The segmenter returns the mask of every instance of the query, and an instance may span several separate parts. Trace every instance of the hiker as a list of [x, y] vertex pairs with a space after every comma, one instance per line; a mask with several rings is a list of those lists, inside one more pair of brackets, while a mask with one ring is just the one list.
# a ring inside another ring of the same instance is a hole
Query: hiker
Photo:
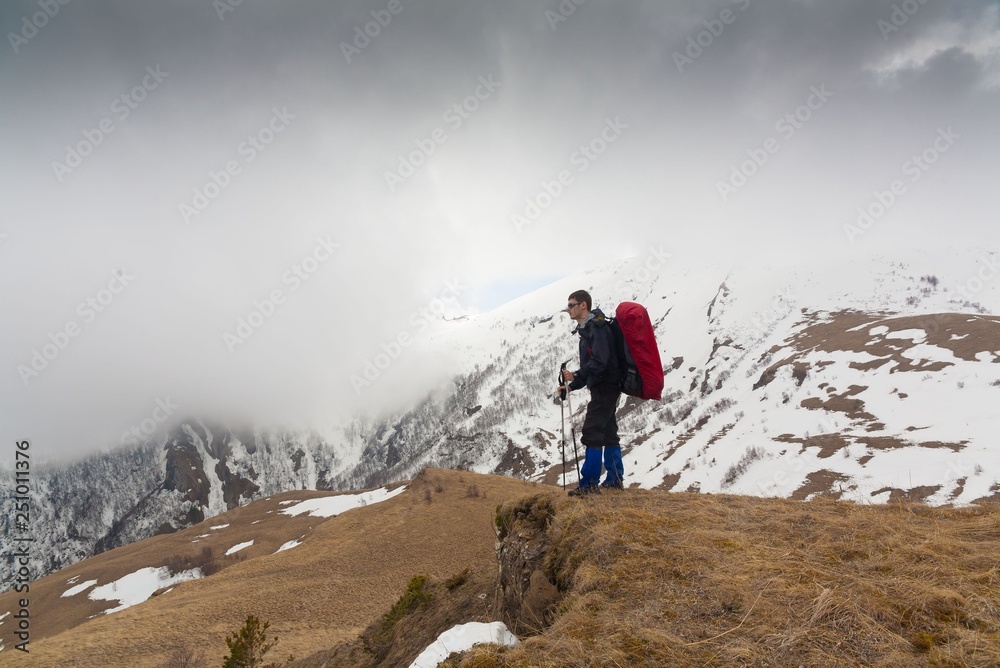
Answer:
[[[621, 372], [618, 358], [615, 351], [613, 334], [605, 316], [600, 309], [592, 309], [591, 295], [582, 289], [569, 294], [566, 311], [578, 325], [574, 331], [580, 335], [580, 367], [577, 373], [563, 370], [563, 380], [571, 391], [580, 389], [586, 385], [592, 395], [587, 408], [581, 439], [586, 449], [584, 464], [580, 473], [580, 486], [568, 493], [573, 496], [599, 492], [599, 487], [622, 489], [624, 472], [616, 416], [617, 404], [621, 394], [619, 384]], [[600, 483], [602, 463], [602, 449], [604, 466], [607, 472], [604, 482]], [[565, 385], [557, 388], [557, 394], [565, 391]]]

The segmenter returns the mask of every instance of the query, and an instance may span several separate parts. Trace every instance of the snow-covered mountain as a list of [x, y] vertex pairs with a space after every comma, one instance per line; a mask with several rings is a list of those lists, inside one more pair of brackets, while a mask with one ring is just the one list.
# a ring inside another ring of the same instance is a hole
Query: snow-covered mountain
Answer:
[[459, 345], [465, 373], [456, 393], [462, 407], [483, 406], [466, 417], [453, 411], [442, 420], [443, 432], [420, 461], [462, 461], [476, 468], [537, 477], [560, 462], [559, 408], [548, 400], [560, 361], [576, 356], [567, 316], [548, 317], [573, 289], [584, 287], [609, 313], [620, 300], [636, 300], [648, 306], [660, 344], [666, 384], [663, 402], [624, 401], [618, 415], [626, 453], [626, 485], [806, 498], [821, 493], [870, 503], [902, 497], [936, 503], [965, 503], [1000, 494], [1000, 456], [996, 436], [1000, 427], [1000, 318], [995, 317], [997, 290], [988, 279], [996, 258], [979, 252], [946, 257], [929, 253], [904, 262], [867, 257], [845, 265], [762, 264], [642, 271], [656, 260], [654, 255], [566, 279], [490, 313], [458, 324], [445, 336]]
[[[864, 256], [849, 264], [760, 260], [737, 265], [685, 266], [653, 248], [646, 255], [568, 277], [488, 313], [438, 323], [419, 346], [455, 372], [451, 383], [429, 388], [422, 402], [385, 418], [358, 417], [331, 435], [219, 427], [194, 419], [181, 424], [163, 440], [94, 457], [66, 468], [36, 473], [33, 526], [46, 528], [35, 549], [39, 572], [49, 572], [100, 551], [205, 519], [255, 498], [290, 489], [359, 489], [411, 477], [425, 465], [460, 468], [559, 482], [562, 471], [560, 408], [551, 399], [560, 362], [577, 356], [571, 321], [559, 312], [571, 290], [584, 288], [609, 315], [621, 300], [646, 304], [658, 337], [665, 374], [664, 399], [658, 402], [621, 401], [619, 416], [628, 485], [805, 498], [818, 494], [874, 503], [900, 498], [959, 504], [1000, 495], [1000, 452], [995, 435], [1000, 427], [1000, 325], [995, 254], [975, 252], [910, 254], [903, 260]], [[571, 396], [578, 424], [587, 398], [586, 391]], [[11, 500], [5, 492], [1, 521], [6, 541]], [[567, 461], [568, 483], [575, 482], [575, 467]]]

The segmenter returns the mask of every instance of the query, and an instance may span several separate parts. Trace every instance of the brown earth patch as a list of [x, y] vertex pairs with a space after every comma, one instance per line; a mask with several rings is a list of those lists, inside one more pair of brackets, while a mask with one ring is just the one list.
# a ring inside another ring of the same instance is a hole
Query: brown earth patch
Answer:
[[960, 496], [964, 491], [965, 485], [968, 479], [967, 477], [962, 477], [956, 481], [956, 486], [949, 498], [949, 501], [952, 501]]
[[957, 443], [946, 443], [938, 441], [929, 441], [921, 442], [905, 441], [895, 437], [882, 436], [880, 437], [872, 437], [862, 436], [855, 439], [859, 442], [874, 449], [885, 450], [890, 450], [909, 447], [944, 448], [948, 448], [955, 452], [963, 450], [968, 441], [964, 441]]
[[[949, 362], [911, 359], [901, 354], [915, 345], [911, 340], [890, 338], [884, 334], [870, 335], [871, 329], [881, 326], [889, 328], [886, 334], [907, 330], [922, 330], [926, 335], [922, 342], [949, 350], [960, 359], [975, 361], [978, 354], [985, 352], [994, 353], [994, 364], [1000, 360], [1000, 317], [954, 313], [946, 313], [912, 316], [900, 316], [887, 313], [868, 313], [850, 310], [835, 312], [810, 312], [796, 325], [802, 328], [784, 341], [786, 347], [792, 349], [792, 354], [768, 367], [754, 386], [754, 390], [770, 383], [781, 366], [800, 363], [799, 357], [813, 351], [827, 352], [848, 351], [871, 354], [875, 359], [864, 362], [850, 362], [852, 368], [863, 370], [877, 369], [893, 362], [890, 373], [906, 371], [935, 371], [951, 366]], [[781, 349], [776, 347], [772, 353]]]
[[842, 434], [836, 433], [830, 433], [828, 434], [821, 434], [807, 438], [794, 437], [792, 434], [783, 434], [773, 439], [780, 442], [797, 443], [801, 445], [800, 454], [810, 447], [818, 447], [820, 451], [817, 456], [820, 458], [828, 458], [844, 448], [849, 447], [850, 443], [846, 440]]
[[867, 389], [867, 386], [851, 385], [849, 389], [838, 395], [833, 393], [824, 400], [818, 397], [810, 397], [801, 401], [800, 406], [807, 409], [832, 411], [845, 413], [849, 418], [865, 421], [875, 421], [875, 416], [865, 411], [865, 404], [863, 400], [852, 397]]
[[657, 485], [654, 489], [669, 491], [673, 489], [677, 484], [681, 476], [680, 472], [677, 473], [665, 475], [661, 484]]
[[833, 471], [824, 469], [812, 472], [806, 476], [806, 482], [792, 493], [790, 499], [803, 501], [813, 495], [827, 498], [838, 499], [843, 495], [843, 490], [834, 490], [834, 485], [849, 482], [849, 477]]
[[887, 487], [871, 492], [871, 496], [875, 496], [890, 491], [888, 503], [921, 503], [935, 494], [942, 488], [939, 484], [934, 486], [920, 486], [905, 490], [897, 488]]

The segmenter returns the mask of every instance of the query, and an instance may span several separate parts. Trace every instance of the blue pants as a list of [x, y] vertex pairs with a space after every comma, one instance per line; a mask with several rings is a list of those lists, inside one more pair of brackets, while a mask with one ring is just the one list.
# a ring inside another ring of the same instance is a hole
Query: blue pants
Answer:
[[[605, 446], [603, 450], [603, 462], [606, 473], [604, 485], [617, 486], [622, 484], [624, 471], [620, 446]], [[602, 462], [602, 448], [587, 447], [585, 459], [581, 472], [581, 486], [597, 485], [600, 481]]]
[[616, 418], [615, 414], [620, 393], [616, 387], [594, 386], [591, 390], [591, 399], [589, 403], [582, 431], [581, 441], [586, 447], [586, 454], [581, 473], [580, 485], [584, 487], [596, 485], [600, 482], [603, 449], [603, 463], [607, 473], [605, 485], [620, 485], [623, 479], [624, 472]]

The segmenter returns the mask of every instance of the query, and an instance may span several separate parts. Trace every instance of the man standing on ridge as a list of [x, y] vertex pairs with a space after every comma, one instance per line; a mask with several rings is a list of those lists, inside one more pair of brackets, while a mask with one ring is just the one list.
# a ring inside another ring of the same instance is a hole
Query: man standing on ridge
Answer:
[[[624, 472], [616, 416], [617, 404], [621, 394], [619, 385], [621, 369], [614, 347], [614, 335], [605, 316], [600, 309], [592, 309], [591, 295], [583, 289], [569, 295], [566, 311], [578, 325], [574, 332], [580, 335], [580, 367], [576, 374], [564, 369], [563, 378], [570, 390], [577, 390], [586, 385], [591, 394], [582, 431], [581, 441], [586, 448], [585, 460], [581, 470], [579, 487], [569, 492], [572, 497], [598, 492], [602, 465], [602, 454], [607, 475], [600, 487], [622, 489]], [[556, 391], [563, 392], [565, 386], [560, 386]]]

